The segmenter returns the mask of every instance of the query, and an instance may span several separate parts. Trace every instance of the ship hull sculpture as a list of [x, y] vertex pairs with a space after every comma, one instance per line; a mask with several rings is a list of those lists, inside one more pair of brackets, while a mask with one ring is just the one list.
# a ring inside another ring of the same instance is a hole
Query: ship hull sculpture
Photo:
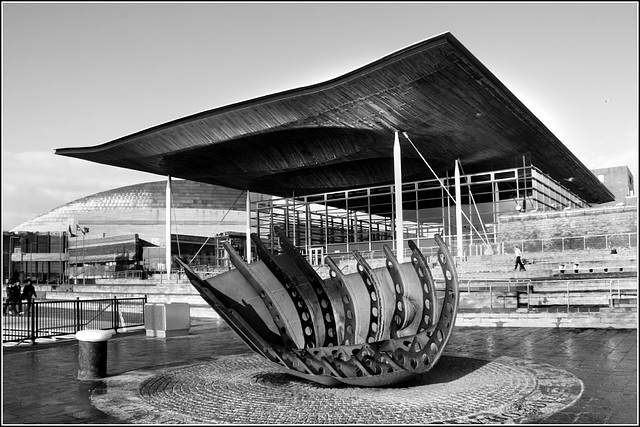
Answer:
[[331, 257], [324, 258], [330, 268], [330, 278], [322, 279], [279, 228], [275, 228], [283, 254], [273, 255], [255, 233], [251, 237], [261, 261], [247, 264], [229, 244], [224, 244], [235, 269], [204, 280], [179, 259], [175, 258], [205, 301], [226, 321], [251, 349], [290, 374], [329, 386], [347, 384], [356, 386], [377, 387], [400, 383], [430, 370], [438, 361], [452, 333], [459, 301], [458, 282], [452, 256], [440, 236], [434, 236], [439, 247], [437, 256], [444, 278], [443, 297], [438, 297], [434, 279], [423, 255], [411, 240], [411, 262], [399, 263], [389, 247], [385, 245], [386, 266], [373, 269], [357, 251], [353, 252], [357, 262], [357, 273], [343, 274]]

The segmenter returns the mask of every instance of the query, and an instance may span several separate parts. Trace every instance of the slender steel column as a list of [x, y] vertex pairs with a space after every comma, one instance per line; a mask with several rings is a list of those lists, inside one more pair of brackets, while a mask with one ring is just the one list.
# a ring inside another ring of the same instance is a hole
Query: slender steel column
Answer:
[[251, 249], [251, 221], [250, 192], [248, 189], [246, 192], [246, 262], [251, 263], [252, 256]]
[[455, 164], [455, 174], [454, 178], [455, 182], [456, 206], [456, 225], [457, 247], [456, 253], [458, 257], [463, 257], [463, 241], [462, 236], [463, 232], [462, 221], [462, 198], [461, 193], [460, 174], [459, 161], [460, 160], [456, 159]]
[[172, 261], [171, 260], [171, 177], [167, 175], [166, 198], [166, 227], [165, 231], [166, 247], [166, 261], [167, 279], [170, 275]]
[[[78, 279], [77, 275], [78, 271], [78, 242], [77, 235], [78, 237], [77, 223], [73, 224], [76, 226], [75, 241], [74, 250], [75, 248], [75, 270], [74, 268], [75, 273], [74, 284], [78, 284]], [[74, 220], [75, 222], [75, 217]]]
[[86, 285], [86, 271], [85, 252], [85, 234], [84, 228], [81, 230], [83, 234], [83, 241], [82, 239], [83, 245], [83, 285]]
[[394, 172], [395, 200], [396, 222], [396, 257], [399, 263], [404, 263], [403, 228], [403, 214], [402, 191], [401, 153], [398, 133], [396, 130], [395, 135], [393, 152], [394, 158]]

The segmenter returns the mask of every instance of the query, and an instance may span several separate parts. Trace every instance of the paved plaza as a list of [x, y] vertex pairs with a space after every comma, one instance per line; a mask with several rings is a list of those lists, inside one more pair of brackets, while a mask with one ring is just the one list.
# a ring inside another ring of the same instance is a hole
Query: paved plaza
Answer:
[[207, 320], [193, 323], [189, 335], [170, 338], [147, 337], [142, 330], [116, 334], [108, 343], [107, 377], [101, 380], [78, 380], [78, 343], [73, 338], [63, 342], [3, 346], [3, 424], [111, 424], [134, 423], [154, 424], [203, 423], [234, 424], [398, 424], [459, 423], [637, 424], [637, 329], [484, 328], [476, 327], [456, 327], [443, 356], [432, 371], [405, 384], [383, 389], [343, 387], [331, 388], [297, 379], [279, 371], [254, 354], [223, 321]]

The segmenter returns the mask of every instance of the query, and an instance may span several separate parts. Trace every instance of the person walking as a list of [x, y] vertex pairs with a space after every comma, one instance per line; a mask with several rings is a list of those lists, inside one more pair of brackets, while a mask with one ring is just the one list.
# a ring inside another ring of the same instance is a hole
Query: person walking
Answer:
[[26, 301], [26, 310], [25, 315], [29, 316], [31, 312], [33, 306], [34, 300], [37, 296], [36, 292], [31, 280], [28, 280], [22, 291], [22, 299]]
[[523, 264], [521, 259], [522, 253], [518, 246], [514, 246], [515, 260], [515, 266], [514, 270], [517, 270], [519, 266], [520, 267], [520, 271], [526, 271], [526, 269]]
[[23, 314], [22, 300], [21, 296], [22, 292], [21, 293], [22, 288], [21, 283], [20, 281], [16, 281], [14, 284], [13, 292], [14, 310], [19, 314]]
[[7, 279], [6, 282], [5, 292], [5, 296], [3, 300], [3, 315], [10, 314], [14, 314], [12, 305], [13, 287], [13, 282], [9, 279]]
[[19, 289], [19, 285], [15, 282], [9, 284], [6, 290], [6, 296], [7, 312], [12, 315], [16, 315], [20, 313], [19, 312], [17, 306], [18, 301], [20, 298]]

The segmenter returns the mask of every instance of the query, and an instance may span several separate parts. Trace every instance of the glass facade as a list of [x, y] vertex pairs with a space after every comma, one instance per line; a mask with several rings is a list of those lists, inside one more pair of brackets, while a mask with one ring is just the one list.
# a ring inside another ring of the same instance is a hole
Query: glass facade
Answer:
[[64, 280], [65, 258], [65, 252], [67, 248], [67, 243], [64, 233], [48, 232], [42, 233], [32, 232], [13, 235], [9, 233], [3, 233], [4, 246], [7, 250], [8, 255], [7, 259], [3, 264], [5, 271], [3, 271], [4, 278], [8, 279], [24, 281], [29, 278], [40, 283], [57, 283]]
[[[322, 264], [324, 255], [343, 256], [356, 249], [373, 257], [382, 256], [383, 244], [396, 250], [395, 233], [395, 194], [393, 184], [292, 198], [277, 198], [252, 203], [252, 227], [273, 251], [279, 249], [272, 227], [278, 226], [285, 230], [289, 238], [307, 255], [310, 262], [315, 265]], [[467, 253], [472, 245], [483, 244], [489, 246], [496, 243], [496, 227], [498, 215], [518, 212], [558, 210], [588, 207], [587, 203], [535, 167], [529, 166], [460, 176], [460, 195], [462, 202], [462, 228], [463, 254]], [[456, 189], [454, 177], [448, 177], [407, 183], [402, 185], [404, 239], [401, 248], [408, 254], [408, 240], [412, 240], [427, 254], [437, 247], [432, 237], [438, 233], [445, 239], [452, 253], [457, 253]]]

